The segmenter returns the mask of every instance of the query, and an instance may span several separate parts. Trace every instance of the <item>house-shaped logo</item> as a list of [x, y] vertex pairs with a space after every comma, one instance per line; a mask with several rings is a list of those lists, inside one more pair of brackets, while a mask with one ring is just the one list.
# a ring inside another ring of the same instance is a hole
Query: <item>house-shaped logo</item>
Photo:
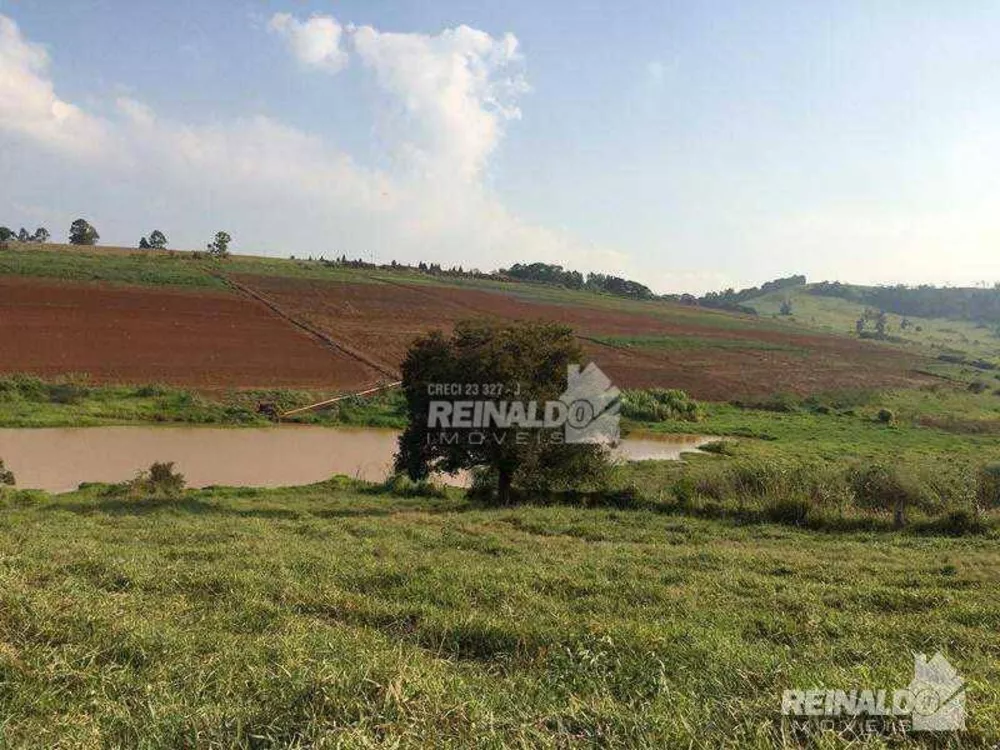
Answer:
[[565, 443], [586, 443], [613, 444], [619, 440], [620, 391], [593, 362], [581, 371], [580, 365], [569, 365], [567, 369], [567, 389], [559, 398], [567, 406], [568, 412], [565, 427]]
[[963, 679], [939, 651], [929, 661], [925, 654], [915, 654], [914, 677], [907, 688], [913, 697], [913, 706], [911, 714], [913, 731], [939, 731], [960, 730], [965, 728], [965, 684]]

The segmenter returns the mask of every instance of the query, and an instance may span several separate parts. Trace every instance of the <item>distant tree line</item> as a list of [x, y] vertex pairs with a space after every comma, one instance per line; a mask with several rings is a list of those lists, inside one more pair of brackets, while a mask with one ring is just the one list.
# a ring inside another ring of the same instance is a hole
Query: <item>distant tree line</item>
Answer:
[[19, 231], [15, 232], [10, 228], [6, 226], [0, 226], [0, 242], [5, 243], [11, 241], [41, 243], [47, 242], [51, 236], [48, 230], [44, 227], [38, 227], [34, 233], [29, 233], [25, 227], [21, 227]]
[[566, 270], [562, 266], [536, 262], [528, 264], [517, 263], [506, 269], [497, 270], [497, 276], [518, 280], [549, 284], [574, 289], [601, 292], [617, 296], [639, 299], [652, 299], [657, 296], [646, 286], [638, 282], [615, 276], [598, 273], [589, 273], [584, 276], [580, 271]]
[[[87, 219], [79, 218], [71, 223], [68, 235], [69, 244], [80, 246], [95, 246], [100, 238], [98, 230]], [[18, 233], [6, 226], [0, 226], [0, 247], [5, 246], [11, 241], [41, 243], [47, 242], [52, 236], [45, 227], [39, 227], [32, 235], [23, 226]], [[218, 231], [206, 248], [207, 254], [213, 257], [222, 258], [228, 257], [232, 237], [226, 231]], [[138, 248], [161, 250], [167, 247], [168, 239], [164, 232], [155, 228], [148, 236], [142, 236], [138, 244]]]
[[990, 288], [916, 286], [912, 287], [902, 285], [868, 287], [825, 281], [813, 285], [808, 291], [814, 295], [840, 298], [882, 311], [887, 311], [902, 316], [926, 317], [989, 322], [1000, 322], [1000, 284]]
[[[758, 286], [745, 288], [737, 291], [732, 288], [719, 292], [710, 292], [700, 297], [689, 294], [675, 295], [666, 295], [662, 298], [680, 303], [756, 315], [756, 309], [744, 303], [756, 297], [769, 293], [796, 286], [805, 285], [806, 279], [805, 275], [795, 275], [766, 282]], [[790, 315], [792, 311], [790, 301], [786, 300], [781, 306], [781, 315]]]
[[[331, 261], [322, 256], [317, 259], [311, 256], [307, 259], [313, 262], [317, 261], [327, 266], [359, 269], [406, 270], [433, 276], [540, 283], [572, 289], [592, 291], [636, 299], [653, 299], [657, 296], [646, 286], [637, 282], [615, 276], [589, 272], [585, 277], [581, 272], [564, 270], [561, 266], [542, 263], [516, 264], [507, 269], [502, 268], [494, 272], [484, 272], [476, 268], [465, 269], [462, 265], [445, 268], [440, 264], [421, 261], [413, 265], [400, 263], [394, 260], [387, 264], [379, 264], [359, 258], [351, 260], [344, 254]], [[294, 261], [296, 256], [289, 256]]]

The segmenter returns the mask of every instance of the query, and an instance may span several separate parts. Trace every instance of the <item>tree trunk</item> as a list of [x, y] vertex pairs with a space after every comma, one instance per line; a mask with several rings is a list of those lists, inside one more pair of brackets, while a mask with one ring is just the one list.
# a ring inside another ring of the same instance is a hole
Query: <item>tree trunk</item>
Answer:
[[498, 491], [498, 502], [502, 505], [509, 505], [511, 502], [512, 471], [502, 466], [499, 470]]
[[897, 529], [902, 529], [905, 525], [905, 501], [900, 499], [896, 501], [894, 509], [894, 527]]

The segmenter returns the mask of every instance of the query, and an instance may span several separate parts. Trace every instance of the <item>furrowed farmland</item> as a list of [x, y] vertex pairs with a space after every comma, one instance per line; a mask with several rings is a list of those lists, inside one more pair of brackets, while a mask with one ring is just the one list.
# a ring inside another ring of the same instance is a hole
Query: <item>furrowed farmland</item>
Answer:
[[224, 387], [309, 386], [349, 388], [374, 380], [376, 373], [362, 363], [327, 346], [306, 333], [288, 325], [260, 305], [222, 289], [127, 285], [0, 276], [0, 340], [4, 341], [0, 369], [50, 377], [70, 373], [85, 374], [99, 383], [134, 383], [159, 382], [208, 389]]
[[436, 328], [448, 330], [460, 319], [551, 320], [572, 326], [587, 353], [623, 388], [680, 387], [698, 399], [717, 400], [759, 396], [780, 391], [802, 395], [841, 388], [905, 387], [927, 382], [920, 354], [837, 335], [812, 332], [773, 321], [655, 301], [643, 302], [527, 284], [441, 279], [387, 270], [332, 269], [317, 262], [240, 258], [224, 264], [201, 263], [182, 254], [88, 253], [49, 249], [5, 252], [0, 258], [0, 329], [6, 348], [0, 371], [40, 374], [84, 373], [101, 383], [159, 382], [199, 388], [326, 387], [333, 391], [359, 389], [394, 376], [409, 344], [420, 334]]

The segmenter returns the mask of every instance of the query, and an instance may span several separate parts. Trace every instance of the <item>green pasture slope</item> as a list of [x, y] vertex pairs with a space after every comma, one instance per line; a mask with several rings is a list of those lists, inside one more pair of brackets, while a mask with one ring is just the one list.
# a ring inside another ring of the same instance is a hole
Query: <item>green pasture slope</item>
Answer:
[[[884, 533], [828, 533], [696, 519], [650, 511], [560, 507], [482, 508], [459, 498], [396, 498], [343, 479], [295, 490], [193, 490], [174, 500], [119, 499], [96, 487], [63, 496], [7, 492], [0, 513], [0, 733], [7, 747], [246, 747], [628, 747], [763, 748], [810, 746], [781, 723], [782, 690], [813, 687], [905, 687], [913, 675], [913, 653], [944, 652], [967, 681], [967, 731], [891, 744], [875, 736], [849, 746], [993, 747], [1000, 739], [1000, 595], [997, 539], [932, 537]], [[812, 747], [847, 747], [847, 740], [827, 732]]]
[[[889, 313], [888, 335], [894, 338], [893, 344], [924, 352], [931, 356], [952, 353], [963, 353], [971, 359], [982, 358], [1000, 364], [1000, 324], [995, 323], [991, 325], [969, 321], [907, 316], [910, 323], [904, 330], [901, 326], [902, 316]], [[834, 334], [855, 335], [855, 321], [864, 313], [865, 305], [834, 297], [820, 296], [809, 293], [810, 285], [806, 284], [780, 290], [749, 299], [744, 303], [755, 309], [761, 317], [780, 320], [789, 324]], [[792, 315], [780, 316], [781, 305], [786, 300], [792, 304]]]
[[224, 284], [190, 259], [188, 255], [145, 251], [132, 253], [96, 248], [81, 249], [58, 245], [22, 246], [18, 243], [9, 243], [6, 250], [0, 250], [0, 276], [21, 276], [53, 279], [63, 281], [95, 281], [128, 284], [157, 285], [191, 287], [224, 288]]

